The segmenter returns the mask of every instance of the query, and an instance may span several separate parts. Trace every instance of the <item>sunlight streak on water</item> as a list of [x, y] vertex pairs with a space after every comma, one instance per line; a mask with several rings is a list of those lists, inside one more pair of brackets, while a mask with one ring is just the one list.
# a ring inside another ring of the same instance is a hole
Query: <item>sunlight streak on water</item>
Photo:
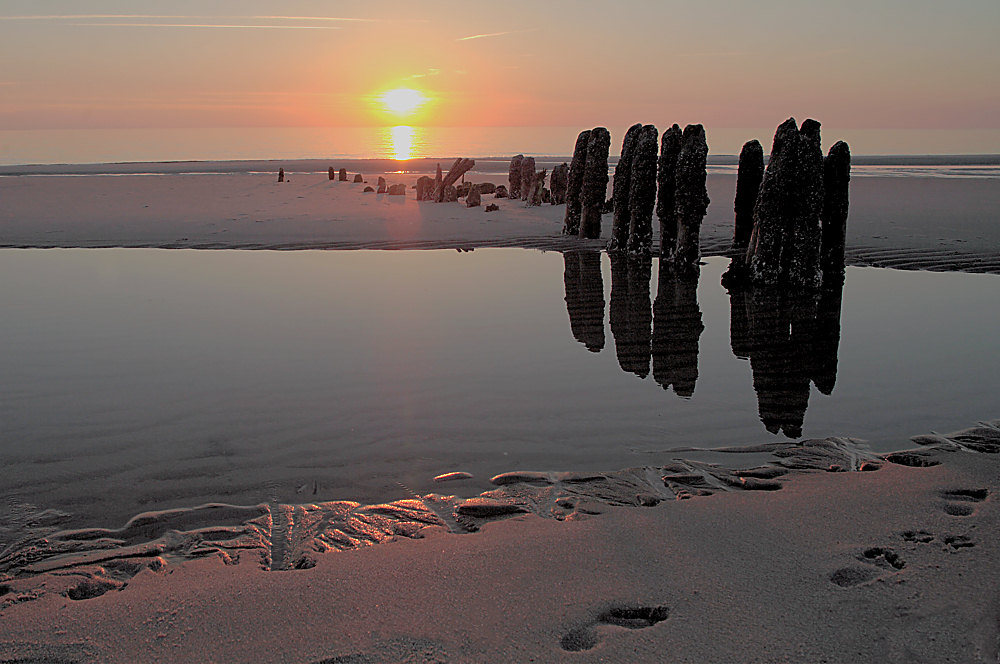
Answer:
[[383, 130], [384, 138], [387, 147], [387, 151], [394, 159], [401, 160], [408, 160], [415, 156], [414, 151], [415, 143], [419, 135], [418, 130], [413, 127], [404, 125], [387, 128]]

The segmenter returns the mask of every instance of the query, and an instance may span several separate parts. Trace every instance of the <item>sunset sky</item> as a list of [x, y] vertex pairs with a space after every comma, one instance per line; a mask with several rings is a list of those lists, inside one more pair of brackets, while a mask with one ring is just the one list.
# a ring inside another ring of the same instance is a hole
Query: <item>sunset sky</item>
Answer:
[[[683, 3], [622, 0], [612, 3], [562, 0], [485, 2], [339, 2], [306, 0], [130, 1], [6, 0], [0, 6], [0, 126], [7, 129], [171, 127], [280, 127], [408, 124], [451, 126], [626, 125], [636, 118], [727, 127], [774, 126], [787, 116], [822, 116], [825, 123], [854, 128], [1000, 128], [1000, 3], [996, 0], [892, 0], [816, 2], [709, 0]], [[380, 96], [395, 88], [412, 88], [427, 98], [412, 115], [387, 113]]]

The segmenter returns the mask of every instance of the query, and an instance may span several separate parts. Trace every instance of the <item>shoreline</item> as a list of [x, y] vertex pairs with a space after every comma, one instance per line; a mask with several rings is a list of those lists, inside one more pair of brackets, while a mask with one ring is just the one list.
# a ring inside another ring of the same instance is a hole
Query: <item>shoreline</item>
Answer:
[[[496, 477], [497, 490], [456, 505], [433, 494], [385, 505], [326, 507], [339, 515], [325, 518], [317, 544], [277, 543], [277, 532], [314, 528], [323, 505], [271, 506], [258, 517], [259, 539], [270, 557], [244, 547], [248, 534], [187, 517], [176, 511], [165, 529], [146, 517], [117, 532], [74, 531], [81, 542], [132, 542], [116, 554], [95, 548], [75, 561], [64, 552], [31, 576], [5, 580], [0, 602], [0, 655], [66, 661], [133, 661], [137, 658], [327, 662], [459, 661], [626, 661], [654, 657], [667, 661], [994, 661], [998, 654], [996, 598], [1000, 588], [992, 571], [1000, 516], [995, 499], [1000, 488], [1000, 420], [945, 436], [919, 436], [911, 452], [885, 455], [889, 463], [864, 459], [846, 438], [787, 444], [777, 463], [735, 473], [731, 482], [702, 468], [655, 467], [589, 475], [513, 473]], [[163, 531], [159, 548], [144, 549], [135, 536]], [[225, 508], [225, 514], [247, 518], [252, 508]], [[57, 534], [45, 538], [52, 547], [68, 538]]]

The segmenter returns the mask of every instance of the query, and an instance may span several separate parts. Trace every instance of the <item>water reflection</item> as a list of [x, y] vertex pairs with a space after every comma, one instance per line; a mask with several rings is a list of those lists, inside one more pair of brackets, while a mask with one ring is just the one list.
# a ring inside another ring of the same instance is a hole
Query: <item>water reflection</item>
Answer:
[[739, 358], [749, 360], [753, 376], [753, 386], [757, 395], [759, 416], [768, 432], [780, 433], [792, 438], [800, 437], [809, 400], [811, 382], [822, 394], [831, 395], [836, 382], [840, 329], [840, 318], [843, 285], [823, 288], [820, 293], [794, 293], [773, 289], [752, 289], [739, 287], [730, 289], [730, 333], [732, 352]]
[[[760, 420], [769, 432], [793, 438], [801, 437], [812, 384], [824, 395], [830, 395], [836, 385], [843, 284], [812, 293], [736, 287], [730, 289], [730, 346], [735, 357], [749, 360]], [[699, 278], [680, 278], [666, 265], [659, 265], [655, 301], [651, 302], [652, 259], [637, 260], [618, 256], [610, 256], [611, 280], [609, 318], [618, 364], [622, 370], [645, 379], [651, 372], [655, 383], [683, 398], [693, 397], [699, 375], [699, 344], [705, 327], [698, 297]], [[572, 335], [594, 353], [604, 348], [604, 288], [600, 251], [576, 251], [564, 253], [565, 296]]]
[[396, 126], [384, 129], [383, 140], [385, 147], [385, 151], [395, 159], [400, 160], [407, 160], [413, 158], [415, 151], [415, 144], [417, 140], [417, 130], [412, 126]]
[[604, 318], [605, 306], [603, 279], [601, 269], [601, 253], [597, 251], [573, 251], [564, 253], [564, 273], [565, 299], [573, 337], [592, 352], [599, 352], [605, 346]]
[[622, 370], [644, 378], [649, 374], [651, 351], [651, 334], [652, 316], [650, 300], [651, 258], [635, 260], [620, 256], [611, 256], [611, 272], [612, 280], [610, 302], [610, 324], [619, 364]]
[[652, 358], [654, 380], [665, 389], [672, 388], [676, 396], [688, 398], [693, 395], [698, 376], [699, 339], [705, 327], [702, 321], [702, 313], [697, 299], [698, 277], [681, 279], [665, 264], [661, 263], [658, 278], [657, 296], [653, 306]]

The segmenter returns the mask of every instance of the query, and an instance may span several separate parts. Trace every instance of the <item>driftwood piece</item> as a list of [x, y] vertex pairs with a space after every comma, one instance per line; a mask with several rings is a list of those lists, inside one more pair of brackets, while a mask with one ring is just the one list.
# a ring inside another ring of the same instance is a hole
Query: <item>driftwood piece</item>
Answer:
[[[436, 193], [436, 200], [439, 202], [445, 202], [445, 198], [446, 190], [450, 187], [454, 188], [454, 184], [468, 171], [475, 165], [475, 160], [464, 158], [458, 158], [454, 163], [443, 180]], [[454, 200], [457, 200], [457, 191], [456, 191]]]

